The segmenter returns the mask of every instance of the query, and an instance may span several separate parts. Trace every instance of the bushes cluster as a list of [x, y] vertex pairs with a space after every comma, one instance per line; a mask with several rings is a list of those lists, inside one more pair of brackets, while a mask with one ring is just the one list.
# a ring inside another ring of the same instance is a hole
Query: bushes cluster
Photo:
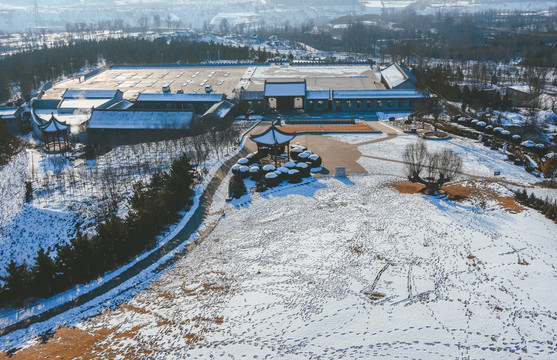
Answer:
[[12, 157], [16, 155], [23, 147], [23, 141], [21, 140], [10, 131], [7, 126], [4, 122], [0, 122], [0, 167], [8, 163]]
[[557, 202], [547, 198], [543, 199], [536, 197], [533, 193], [529, 195], [526, 190], [518, 190], [515, 194], [516, 201], [523, 205], [534, 209], [545, 215], [545, 217], [557, 223]]
[[35, 265], [29, 269], [25, 263], [19, 264], [12, 261], [6, 269], [8, 275], [2, 279], [4, 283], [0, 291], [0, 302], [4, 304], [25, 299], [29, 297], [46, 297], [71, 287], [76, 284], [89, 281], [118, 266], [122, 265], [153, 244], [156, 236], [165, 227], [178, 219], [178, 212], [190, 205], [190, 199], [193, 194], [192, 187], [197, 177], [187, 155], [183, 155], [174, 161], [169, 172], [158, 172], [152, 175], [150, 184], [137, 183], [129, 200], [130, 209], [127, 215], [121, 218], [114, 215], [98, 225], [96, 235], [86, 236], [78, 232], [75, 238], [69, 243], [57, 247], [57, 254], [54, 259], [41, 247], [35, 258]]

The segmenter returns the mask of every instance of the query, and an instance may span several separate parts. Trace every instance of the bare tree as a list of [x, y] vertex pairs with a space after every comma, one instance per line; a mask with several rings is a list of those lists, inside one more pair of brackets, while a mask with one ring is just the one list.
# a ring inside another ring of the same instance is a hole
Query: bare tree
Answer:
[[206, 136], [205, 134], [202, 134], [192, 137], [192, 143], [196, 165], [199, 166], [204, 163], [207, 159], [209, 155], [209, 149], [208, 149]]
[[420, 142], [412, 144], [408, 144], [403, 154], [403, 159], [406, 164], [407, 168], [407, 175], [410, 181], [415, 182], [419, 177], [426, 163], [427, 158], [428, 154], [427, 149], [424, 142], [420, 140]]
[[403, 159], [406, 165], [406, 175], [410, 181], [419, 183], [425, 185], [427, 193], [431, 195], [437, 194], [443, 185], [454, 180], [460, 172], [462, 168], [462, 159], [455, 153], [447, 149], [434, 153], [429, 153], [424, 143], [408, 144], [403, 154]]

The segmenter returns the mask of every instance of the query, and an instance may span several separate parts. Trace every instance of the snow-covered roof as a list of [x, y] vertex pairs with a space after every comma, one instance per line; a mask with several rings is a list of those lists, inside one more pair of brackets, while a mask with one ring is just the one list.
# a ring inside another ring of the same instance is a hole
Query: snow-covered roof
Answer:
[[266, 97], [281, 96], [306, 96], [306, 82], [265, 82], [265, 88], [264, 92]]
[[335, 90], [332, 95], [333, 99], [401, 99], [407, 99], [422, 98], [425, 96], [417, 90]]
[[307, 91], [307, 94], [306, 99], [309, 100], [329, 100], [330, 94], [328, 90], [322, 90], [318, 91]]
[[62, 131], [66, 131], [70, 128], [66, 124], [62, 123], [52, 114], [50, 119], [47, 123], [40, 126], [39, 126], [42, 132], [45, 133], [53, 133]]
[[203, 115], [204, 116], [211, 114], [216, 116], [220, 118], [224, 118], [231, 111], [235, 105], [234, 104], [230, 102], [225, 100], [215, 104], [208, 109]]
[[60, 103], [59, 108], [74, 109], [87, 109], [96, 108], [101, 106], [112, 100], [112, 98], [96, 98], [90, 99], [86, 98], [84, 99], [80, 99], [68, 98], [70, 99], [65, 99]]
[[393, 88], [403, 83], [403, 82], [407, 80], [407, 78], [406, 74], [398, 69], [394, 63], [386, 68], [382, 70], [381, 69], [381, 74], [385, 80], [389, 88]]
[[149, 94], [141, 93], [137, 98], [136, 102], [218, 102], [224, 99], [224, 94]]
[[279, 145], [284, 144], [290, 141], [296, 137], [296, 134], [292, 133], [287, 133], [280, 130], [273, 125], [267, 129], [267, 130], [260, 134], [255, 134], [250, 136], [251, 140], [259, 144], [268, 145]]
[[393, 64], [382, 70], [381, 69], [381, 74], [386, 83], [386, 84], [389, 89], [393, 89], [399, 86], [405, 82], [409, 80], [415, 82], [415, 79], [408, 70], [403, 68], [397, 64]]
[[144, 111], [122, 110], [94, 110], [87, 128], [92, 129], [189, 129], [193, 116], [193, 112], [175, 111]]
[[58, 105], [62, 101], [58, 99], [32, 99], [31, 104], [33, 109], [47, 109], [52, 111], [56, 111], [52, 109], [57, 109]]
[[5, 119], [10, 118], [15, 118], [19, 109], [19, 107], [0, 107], [0, 117]]
[[119, 90], [73, 90], [67, 89], [62, 96], [63, 99], [93, 99], [97, 98], [112, 99], [117, 96]]
[[241, 94], [241, 99], [244, 100], [260, 100], [264, 99], [264, 92], [262, 91], [242, 91]]
[[508, 86], [508, 90], [509, 89], [527, 94], [530, 94], [531, 90], [530, 86], [526, 85], [515, 85], [513, 86]]
[[117, 110], [122, 110], [127, 109], [133, 106], [133, 103], [127, 100], [122, 100], [108, 107], [108, 109]]

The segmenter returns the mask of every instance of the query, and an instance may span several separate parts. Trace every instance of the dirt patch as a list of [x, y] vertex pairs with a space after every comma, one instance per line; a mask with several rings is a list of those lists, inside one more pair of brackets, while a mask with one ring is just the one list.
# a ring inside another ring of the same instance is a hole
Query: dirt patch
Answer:
[[450, 199], [454, 200], [458, 200], [470, 197], [474, 193], [478, 191], [477, 187], [473, 187], [458, 185], [451, 185], [453, 186], [448, 186], [443, 188], [443, 189]]
[[458, 200], [473, 197], [485, 200], [495, 200], [502, 208], [508, 212], [515, 214], [526, 209], [522, 206], [517, 204], [514, 198], [504, 197], [499, 196], [495, 191], [491, 189], [478, 187], [475, 183], [467, 186], [459, 185], [454, 185], [441, 188], [452, 200]]
[[386, 294], [381, 293], [377, 292], [370, 293], [368, 292], [364, 292], [364, 296], [365, 294], [370, 300], [375, 301], [381, 300], [381, 299], [385, 298]]
[[91, 333], [75, 328], [59, 328], [55, 333], [53, 337], [45, 344], [41, 344], [16, 352], [11, 358], [4, 352], [0, 355], [0, 359], [7, 359], [18, 360], [55, 358], [58, 359], [75, 359], [77, 358], [86, 360], [98, 358], [96, 353], [103, 350], [105, 346], [100, 346], [99, 343], [106, 339], [110, 331], [102, 331]]
[[280, 127], [280, 130], [287, 132], [363, 132], [378, 131], [365, 123], [356, 123], [354, 124], [299, 124], [284, 125]]
[[[515, 214], [526, 209], [522, 206], [517, 204], [514, 198], [504, 197], [498, 195], [494, 190], [479, 186], [476, 184], [471, 184], [469, 185], [454, 185], [443, 187], [442, 190], [450, 199], [456, 201], [468, 198], [476, 198], [483, 201], [492, 200], [496, 201], [502, 208], [508, 212]], [[409, 182], [396, 182], [391, 185], [401, 193], [410, 194], [419, 193], [424, 187], [423, 185]]]
[[413, 194], [418, 193], [423, 189], [426, 187], [420, 184], [409, 182], [397, 182], [392, 184], [393, 187], [400, 192], [406, 194]]
[[505, 209], [507, 211], [514, 214], [519, 213], [525, 210], [526, 209], [522, 206], [516, 203], [515, 199], [511, 198], [501, 197], [494, 197], [495, 200], [498, 201], [499, 205]]

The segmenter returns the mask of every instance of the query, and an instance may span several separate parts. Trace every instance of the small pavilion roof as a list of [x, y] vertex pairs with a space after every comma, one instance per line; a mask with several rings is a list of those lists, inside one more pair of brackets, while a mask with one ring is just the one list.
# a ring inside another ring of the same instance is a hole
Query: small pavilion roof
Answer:
[[54, 114], [52, 114], [50, 120], [46, 123], [42, 125], [39, 126], [39, 127], [43, 133], [51, 133], [68, 131], [69, 127], [69, 126], [61, 122], [57, 119], [55, 118]]
[[259, 144], [268, 145], [272, 146], [281, 145], [286, 143], [290, 141], [296, 137], [296, 133], [289, 133], [279, 130], [273, 123], [267, 130], [260, 134], [255, 134], [250, 136], [251, 140]]

